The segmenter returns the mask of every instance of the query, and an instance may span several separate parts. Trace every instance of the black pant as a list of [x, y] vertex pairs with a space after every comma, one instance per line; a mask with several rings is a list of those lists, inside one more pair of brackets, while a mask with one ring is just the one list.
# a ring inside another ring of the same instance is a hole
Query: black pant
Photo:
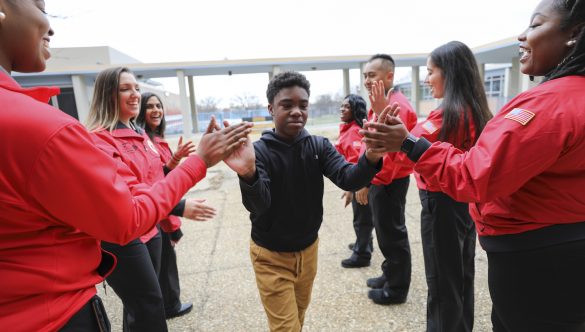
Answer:
[[492, 310], [492, 318], [493, 330], [497, 332], [515, 332], [520, 331], [541, 332], [581, 332], [585, 330], [585, 240], [571, 242], [542, 248], [514, 252], [488, 253], [488, 282], [493, 305]]
[[444, 193], [419, 190], [422, 207], [421, 216], [421, 235], [428, 291], [427, 304], [427, 332], [447, 332], [472, 331], [474, 319], [474, 281], [475, 267], [474, 263], [476, 240], [475, 225], [469, 214], [468, 204], [455, 201]]
[[371, 185], [369, 191], [369, 203], [371, 207], [377, 240], [381, 251], [385, 259], [382, 265], [382, 270], [387, 280], [383, 288], [405, 296], [408, 294], [411, 278], [411, 256], [406, 225], [405, 224], [405, 212], [406, 196], [410, 180], [409, 176], [404, 178], [396, 179], [388, 185]]
[[161, 261], [161, 267], [159, 277], [159, 282], [161, 289], [165, 311], [167, 313], [171, 313], [179, 311], [181, 306], [180, 295], [180, 288], [176, 254], [173, 246], [172, 246], [169, 234], [161, 231], [162, 248]]
[[111, 332], [111, 326], [101, 300], [96, 294], [73, 316], [69, 320], [59, 331], [62, 332]]
[[163, 301], [160, 287], [158, 281], [157, 273], [160, 269], [161, 237], [158, 235], [144, 244], [137, 239], [124, 246], [102, 242], [102, 248], [114, 254], [117, 258], [117, 264], [115, 270], [105, 279], [122, 301], [124, 306], [123, 331], [167, 331]]
[[369, 260], [371, 257], [373, 249], [372, 244], [373, 239], [372, 234], [374, 227], [372, 219], [372, 213], [369, 204], [365, 205], [362, 205], [356, 202], [355, 195], [352, 201], [353, 217], [353, 223], [356, 239], [353, 250], [358, 256]]

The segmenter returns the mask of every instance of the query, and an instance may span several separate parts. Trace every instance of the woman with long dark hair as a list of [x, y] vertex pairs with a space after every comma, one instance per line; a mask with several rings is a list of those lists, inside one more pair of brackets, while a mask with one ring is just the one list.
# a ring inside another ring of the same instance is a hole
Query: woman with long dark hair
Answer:
[[373, 151], [404, 151], [415, 164], [415, 169], [428, 185], [435, 186], [458, 201], [470, 203], [470, 213], [475, 222], [480, 243], [487, 254], [489, 271], [488, 280], [492, 302], [492, 320], [494, 331], [585, 331], [585, 282], [585, 147], [585, 0], [542, 0], [533, 12], [527, 30], [518, 37], [520, 44], [520, 69], [525, 75], [545, 77], [541, 84], [518, 95], [503, 107], [485, 127], [475, 146], [466, 152], [448, 143], [433, 143], [409, 133], [396, 117], [380, 117], [384, 123], [368, 124], [363, 132]]
[[[361, 136], [358, 131], [362, 128], [364, 119], [367, 119], [367, 105], [365, 101], [360, 95], [350, 94], [343, 99], [340, 109], [341, 114], [339, 119], [341, 120], [339, 137], [335, 145], [337, 150], [347, 161], [356, 164], [360, 156], [361, 146]], [[342, 260], [341, 265], [346, 268], [356, 268], [369, 266], [373, 247], [372, 231], [374, 227], [370, 207], [368, 204], [363, 205], [358, 203], [353, 192], [348, 191], [343, 194], [345, 201], [345, 206], [352, 204], [353, 216], [353, 225], [356, 237], [355, 243], [349, 245], [353, 253], [349, 258]]]
[[[441, 191], [440, 187], [426, 182], [424, 177], [415, 172], [422, 206], [421, 217], [421, 235], [426, 278], [428, 288], [427, 307], [427, 331], [472, 331], [474, 318], [474, 263], [476, 236], [474, 223], [469, 214], [467, 203], [457, 201]], [[488, 104], [479, 70], [473, 53], [464, 43], [452, 41], [433, 50], [427, 60], [427, 75], [424, 83], [429, 86], [433, 98], [442, 99], [439, 107], [431, 112], [426, 120], [418, 124], [412, 131], [413, 135], [426, 138], [430, 142], [448, 142], [463, 151], [469, 150], [476, 142], [486, 124], [492, 117]], [[413, 163], [403, 154], [397, 154], [395, 162]]]

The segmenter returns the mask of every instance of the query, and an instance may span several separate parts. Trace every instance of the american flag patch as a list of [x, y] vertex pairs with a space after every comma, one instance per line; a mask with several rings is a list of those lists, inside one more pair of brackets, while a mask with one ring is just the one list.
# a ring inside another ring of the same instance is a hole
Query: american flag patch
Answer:
[[534, 113], [527, 110], [522, 109], [518, 108], [515, 108], [506, 115], [505, 118], [508, 119], [513, 120], [523, 125], [526, 125], [535, 115]]
[[428, 121], [424, 121], [426, 122], [422, 124], [423, 129], [424, 129], [430, 134], [432, 134], [438, 130], [438, 128], [431, 122], [427, 120]]
[[352, 143], [353, 147], [358, 148], [362, 147], [361, 146], [361, 142], [359, 141], [355, 141]]

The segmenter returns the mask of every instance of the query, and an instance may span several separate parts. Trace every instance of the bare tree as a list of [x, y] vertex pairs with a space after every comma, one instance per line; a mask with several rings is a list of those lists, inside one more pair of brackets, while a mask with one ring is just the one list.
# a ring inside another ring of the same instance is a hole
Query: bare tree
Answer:
[[343, 99], [341, 95], [337, 94], [333, 95], [327, 94], [317, 95], [315, 102], [311, 106], [311, 110], [314, 116], [319, 116], [327, 114], [332, 114], [338, 112], [340, 106]]
[[197, 107], [199, 112], [216, 112], [220, 109], [219, 108], [218, 106], [221, 101], [221, 100], [211, 96], [203, 99], [198, 103]]
[[260, 104], [259, 97], [246, 92], [243, 93], [232, 98], [231, 107], [234, 108], [242, 109], [246, 110], [262, 108], [263, 106]]

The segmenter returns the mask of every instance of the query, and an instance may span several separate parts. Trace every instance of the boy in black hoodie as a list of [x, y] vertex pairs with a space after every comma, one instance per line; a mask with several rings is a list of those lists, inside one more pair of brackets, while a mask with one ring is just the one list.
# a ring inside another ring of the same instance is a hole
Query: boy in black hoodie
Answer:
[[366, 152], [355, 165], [347, 162], [326, 138], [309, 134], [304, 128], [308, 116], [310, 85], [304, 75], [294, 72], [284, 72], [273, 77], [267, 87], [268, 109], [274, 120], [275, 129], [264, 131], [261, 138], [252, 145], [250, 141], [225, 162], [239, 175], [243, 203], [250, 214], [252, 225], [250, 252], [260, 296], [266, 312], [271, 331], [300, 331], [303, 324], [305, 312], [309, 304], [313, 283], [317, 269], [318, 231], [322, 222], [323, 208], [322, 204], [324, 185], [323, 176], [327, 177], [343, 190], [354, 191], [367, 185], [381, 168], [381, 154]]

